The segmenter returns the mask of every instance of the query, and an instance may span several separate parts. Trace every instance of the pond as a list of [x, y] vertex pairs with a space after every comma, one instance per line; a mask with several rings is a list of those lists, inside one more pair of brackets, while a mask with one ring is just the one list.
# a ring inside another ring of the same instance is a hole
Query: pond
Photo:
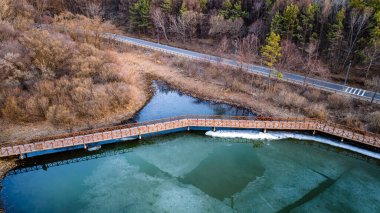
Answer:
[[[206, 132], [200, 131], [175, 133], [119, 143], [106, 145], [96, 152], [90, 152], [79, 150], [32, 158], [27, 161], [24, 168], [19, 168], [3, 179], [1, 196], [4, 209], [8, 212], [380, 212], [380, 169], [378, 160], [318, 142], [335, 141], [326, 138], [316, 137], [317, 142], [310, 136], [295, 133], [271, 132], [266, 134], [255, 131], [229, 131]], [[157, 83], [157, 92], [150, 102], [136, 117], [135, 121], [141, 121], [188, 114], [254, 115], [247, 110], [227, 105], [199, 100], [172, 90], [164, 84]]]

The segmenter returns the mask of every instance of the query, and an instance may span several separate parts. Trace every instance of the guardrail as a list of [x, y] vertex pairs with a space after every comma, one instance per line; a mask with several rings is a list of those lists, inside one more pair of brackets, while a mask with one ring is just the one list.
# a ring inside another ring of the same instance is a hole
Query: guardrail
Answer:
[[[225, 59], [218, 57], [207, 56], [197, 57], [187, 54], [174, 51], [167, 50], [163, 48], [147, 45], [141, 43], [135, 42], [121, 38], [119, 35], [110, 34], [106, 34], [106, 37], [120, 42], [125, 43], [132, 45], [137, 46], [156, 51], [187, 58], [194, 60], [203, 61], [213, 63], [219, 63], [223, 65], [244, 70], [242, 71], [253, 73], [264, 77], [268, 77], [268, 74], [261, 71], [257, 70], [257, 68], [265, 69], [269, 69], [269, 68], [261, 66], [250, 64], [243, 63], [244, 66], [232, 64], [223, 61], [223, 60], [234, 61], [229, 59]], [[307, 86], [308, 86], [328, 92], [332, 93], [336, 93], [342, 95], [348, 95], [356, 99], [364, 101], [371, 102], [372, 98], [371, 97], [361, 96], [349, 93], [342, 90], [332, 88], [316, 84], [310, 82], [306, 82]], [[303, 86], [304, 84], [303, 80], [296, 80], [288, 78], [283, 78], [279, 81], [282, 81]], [[372, 103], [380, 104], [380, 100], [375, 98]], [[365, 90], [365, 92], [371, 92], [366, 90]]]
[[355, 129], [345, 126], [310, 118], [283, 118], [261, 117], [237, 116], [202, 115], [187, 115], [185, 116], [179, 116], [138, 123], [134, 123], [110, 127], [65, 134], [55, 135], [48, 137], [39, 137], [27, 142], [21, 142], [14, 144], [2, 145], [0, 148], [0, 157], [19, 155], [23, 156], [23, 154], [28, 153], [67, 147], [82, 146], [85, 148], [89, 144], [95, 143], [103, 141], [119, 139], [138, 136], [139, 138], [143, 135], [184, 128], [195, 127], [224, 128], [259, 129], [270, 130], [284, 130], [319, 131], [327, 134], [356, 142], [378, 148], [380, 148], [380, 137], [376, 134]]

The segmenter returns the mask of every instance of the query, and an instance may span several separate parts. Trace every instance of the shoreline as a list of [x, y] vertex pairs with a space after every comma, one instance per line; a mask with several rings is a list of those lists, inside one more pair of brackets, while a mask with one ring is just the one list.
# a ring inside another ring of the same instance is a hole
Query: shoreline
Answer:
[[[6, 174], [10, 171], [18, 166], [16, 158], [9, 158], [7, 159], [0, 159], [0, 191], [2, 191], [2, 182]], [[4, 210], [3, 204], [1, 199], [0, 202], [0, 213], [6, 212]]]

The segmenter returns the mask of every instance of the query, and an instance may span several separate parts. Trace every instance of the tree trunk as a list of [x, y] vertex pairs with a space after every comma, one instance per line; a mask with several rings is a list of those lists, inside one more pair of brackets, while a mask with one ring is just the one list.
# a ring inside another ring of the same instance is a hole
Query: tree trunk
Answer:
[[366, 71], [365, 79], [367, 79], [369, 74], [369, 72], [373, 62], [372, 58], [370, 61], [370, 63], [367, 68]]

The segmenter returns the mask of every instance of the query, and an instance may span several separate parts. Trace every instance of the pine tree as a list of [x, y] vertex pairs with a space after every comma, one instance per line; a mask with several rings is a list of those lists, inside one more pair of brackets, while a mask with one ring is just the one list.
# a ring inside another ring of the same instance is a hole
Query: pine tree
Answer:
[[148, 0], [138, 0], [135, 4], [134, 3], [130, 9], [130, 13], [131, 23], [133, 26], [134, 27], [145, 31], [149, 29], [150, 27], [150, 1]]
[[[300, 15], [301, 23], [298, 27], [297, 32], [297, 40], [300, 41], [300, 42], [303, 47], [303, 50], [305, 47], [307, 42], [309, 42], [312, 38], [310, 37], [313, 36], [313, 30], [315, 27], [315, 23], [319, 9], [319, 8], [318, 4], [314, 3], [316, 4], [310, 4], [304, 9]], [[317, 39], [318, 38], [314, 38], [312, 39]], [[314, 36], [315, 37], [316, 33]]]
[[295, 31], [298, 27], [298, 18], [299, 10], [298, 6], [294, 4], [291, 4], [286, 7], [282, 17], [283, 21], [284, 32], [286, 35], [287, 39], [292, 39], [295, 33]]
[[244, 18], [248, 17], [248, 13], [247, 12], [242, 10], [241, 3], [240, 1], [236, 1], [233, 8], [231, 18], [234, 19], [240, 18]]
[[364, 9], [366, 7], [366, 3], [365, 0], [350, 0], [349, 3], [349, 7], [352, 8]]
[[207, 8], [207, 0], [199, 0], [199, 3], [201, 11], [205, 11]]
[[261, 53], [264, 59], [264, 64], [270, 68], [271, 69], [269, 73], [268, 86], [270, 86], [271, 74], [274, 73], [276, 74], [278, 78], [282, 78], [282, 73], [277, 71], [273, 69], [273, 66], [277, 63], [278, 59], [282, 56], [280, 43], [281, 39], [280, 35], [279, 35], [272, 31], [268, 37], [266, 39], [266, 45], [261, 48]]
[[249, 15], [248, 14], [247, 12], [242, 10], [241, 3], [239, 0], [234, 3], [236, 4], [232, 4], [230, 0], [225, 0], [223, 4], [222, 9], [219, 10], [219, 14], [223, 16], [226, 19], [232, 19], [245, 18]]
[[180, 11], [181, 15], [185, 13], [187, 10], [186, 4], [185, 1], [183, 1], [181, 7]]
[[343, 7], [342, 9], [340, 9], [336, 15], [334, 22], [330, 26], [327, 35], [329, 46], [328, 51], [328, 55], [332, 58], [336, 58], [338, 61], [340, 57], [340, 48], [343, 37], [344, 28], [345, 10]]
[[160, 6], [161, 6], [161, 9], [163, 13], [170, 14], [172, 12], [172, 8], [173, 2], [172, 0], [164, 0]]
[[230, 16], [230, 11], [231, 11], [233, 6], [230, 0], [225, 0], [222, 6], [222, 9], [219, 10], [219, 14], [223, 16], [224, 18], [228, 19]]
[[282, 34], [282, 17], [278, 11], [277, 11], [273, 18], [272, 17], [271, 30], [272, 31], [278, 34]]
[[373, 64], [375, 61], [380, 59], [380, 11], [379, 11], [374, 14], [373, 21], [373, 27], [370, 31], [370, 38], [368, 46], [364, 49], [365, 59], [365, 60], [368, 64], [367, 66], [365, 76], [367, 80], [368, 77]]

